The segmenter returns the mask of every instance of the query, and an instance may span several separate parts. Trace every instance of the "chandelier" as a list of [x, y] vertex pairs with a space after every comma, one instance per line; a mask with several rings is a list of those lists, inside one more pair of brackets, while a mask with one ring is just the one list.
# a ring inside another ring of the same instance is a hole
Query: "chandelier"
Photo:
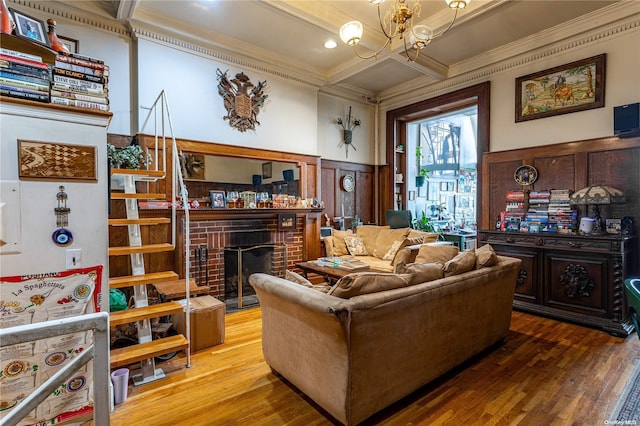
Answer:
[[[433, 39], [441, 36], [451, 28], [456, 20], [459, 9], [463, 9], [472, 0], [445, 0], [449, 7], [455, 10], [453, 19], [446, 29], [439, 34], [435, 35], [432, 29], [426, 25], [413, 25], [413, 19], [420, 16], [421, 7], [419, 0], [414, 0], [412, 9], [408, 7], [406, 0], [393, 0], [393, 6], [389, 8], [383, 18], [380, 6], [384, 0], [369, 0], [370, 4], [377, 6], [379, 23], [382, 31], [387, 39], [383, 46], [370, 55], [364, 56], [359, 53], [357, 47], [363, 35], [363, 26], [361, 22], [356, 20], [348, 22], [341, 27], [339, 33], [341, 40], [346, 44], [354, 47], [354, 51], [359, 58], [366, 59], [376, 58], [391, 42], [396, 36], [403, 41], [405, 54], [408, 60], [413, 62], [417, 60], [420, 50], [427, 46]], [[411, 48], [415, 49], [414, 57], [408, 52]]]

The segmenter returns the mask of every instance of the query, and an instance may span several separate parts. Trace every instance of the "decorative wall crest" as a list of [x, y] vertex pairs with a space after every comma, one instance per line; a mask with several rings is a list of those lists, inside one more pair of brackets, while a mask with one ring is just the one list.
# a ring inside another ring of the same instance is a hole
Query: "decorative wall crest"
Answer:
[[227, 114], [223, 120], [229, 120], [230, 126], [242, 132], [249, 130], [255, 130], [255, 124], [260, 124], [256, 117], [268, 96], [263, 92], [267, 84], [266, 80], [254, 85], [244, 73], [239, 73], [230, 81], [227, 75], [228, 71], [223, 72], [217, 68], [218, 92], [223, 99], [224, 104]]

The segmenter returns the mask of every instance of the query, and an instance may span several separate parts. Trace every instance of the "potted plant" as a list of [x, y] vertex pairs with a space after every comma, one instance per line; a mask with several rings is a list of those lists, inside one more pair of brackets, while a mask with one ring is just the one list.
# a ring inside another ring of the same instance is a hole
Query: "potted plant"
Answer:
[[421, 217], [413, 219], [413, 227], [414, 229], [426, 232], [437, 232], [435, 227], [431, 220], [431, 218], [427, 217], [424, 211], [421, 212]]
[[416, 164], [417, 168], [416, 181], [416, 187], [420, 187], [424, 186], [426, 180], [428, 179], [430, 170], [426, 169], [421, 166], [421, 160], [423, 157], [422, 151], [423, 147], [419, 145], [416, 148]]
[[151, 155], [147, 153], [138, 145], [130, 145], [119, 149], [109, 143], [107, 145], [107, 154], [111, 167], [115, 168], [132, 169], [139, 169], [141, 166], [146, 167], [151, 161]]

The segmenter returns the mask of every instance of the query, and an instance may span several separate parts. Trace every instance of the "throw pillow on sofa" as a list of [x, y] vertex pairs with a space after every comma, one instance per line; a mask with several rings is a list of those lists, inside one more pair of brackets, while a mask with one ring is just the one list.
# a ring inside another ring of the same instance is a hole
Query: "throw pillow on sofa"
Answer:
[[475, 267], [477, 269], [484, 267], [488, 267], [492, 266], [496, 264], [498, 260], [497, 255], [491, 245], [487, 244], [475, 249], [476, 260]]
[[286, 280], [294, 283], [299, 284], [305, 287], [314, 289], [322, 292], [327, 293], [330, 287], [326, 285], [315, 285], [301, 275], [293, 271], [286, 270], [285, 275]]
[[436, 280], [444, 277], [444, 265], [441, 263], [418, 263], [406, 264], [403, 262], [399, 262], [395, 268], [395, 273], [400, 274], [410, 274], [411, 278], [410, 280], [411, 284], [417, 284]]
[[411, 285], [411, 276], [404, 274], [381, 273], [367, 272], [361, 272], [347, 275], [343, 277], [331, 288], [327, 294], [346, 299], [356, 296], [404, 287]]
[[400, 241], [398, 240], [394, 241], [388, 252], [384, 255], [383, 260], [388, 260], [393, 262], [399, 250], [405, 247], [413, 245], [418, 245], [424, 243], [424, 237], [417, 237], [413, 238], [407, 237]]
[[475, 266], [476, 260], [475, 250], [471, 250], [469, 251], [461, 252], [456, 256], [452, 259], [445, 263], [444, 270], [444, 276], [447, 277], [464, 273], [473, 270]]
[[350, 255], [355, 256], [367, 256], [368, 252], [364, 244], [363, 239], [358, 237], [352, 236], [345, 236], [344, 240], [348, 251]]
[[415, 263], [445, 263], [454, 258], [459, 252], [458, 247], [454, 246], [441, 246], [443, 245], [431, 246], [427, 245], [420, 247], [415, 259]]
[[385, 254], [387, 254], [395, 241], [401, 241], [405, 239], [409, 232], [410, 228], [401, 228], [395, 229], [385, 228], [380, 230], [376, 238], [375, 243], [375, 247], [373, 253], [374, 256], [380, 259], [384, 258]]

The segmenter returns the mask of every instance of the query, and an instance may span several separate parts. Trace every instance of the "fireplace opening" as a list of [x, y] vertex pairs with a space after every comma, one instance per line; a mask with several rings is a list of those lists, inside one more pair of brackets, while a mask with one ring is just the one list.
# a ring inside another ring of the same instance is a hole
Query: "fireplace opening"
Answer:
[[231, 243], [236, 245], [224, 248], [224, 301], [227, 306], [227, 311], [255, 306], [259, 303], [254, 290], [249, 283], [249, 276], [255, 273], [265, 273], [277, 276], [284, 276], [286, 265], [286, 245], [269, 242], [271, 236], [269, 231], [250, 231], [246, 232], [236, 232], [231, 239]]

